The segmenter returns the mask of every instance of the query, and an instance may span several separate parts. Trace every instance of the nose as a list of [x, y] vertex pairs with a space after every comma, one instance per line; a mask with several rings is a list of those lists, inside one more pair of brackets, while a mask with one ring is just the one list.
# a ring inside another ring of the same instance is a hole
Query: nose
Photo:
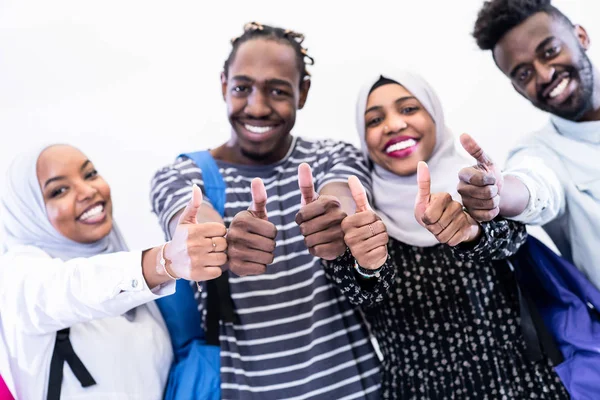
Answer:
[[271, 108], [269, 104], [266, 96], [259, 90], [254, 90], [247, 98], [247, 102], [244, 111], [248, 116], [252, 117], [257, 119], [267, 117], [271, 112]]
[[389, 128], [383, 132], [387, 134], [392, 133], [396, 133], [406, 128], [408, 125], [406, 122], [404, 117], [400, 113], [396, 113], [389, 116], [384, 125]]
[[556, 72], [553, 66], [538, 62], [534, 62], [534, 67], [536, 72], [537, 82], [538, 85], [545, 85], [552, 82]]
[[76, 189], [77, 197], [77, 201], [81, 202], [86, 201], [91, 199], [95, 196], [98, 191], [93, 185], [85, 181], [78, 184], [77, 183]]

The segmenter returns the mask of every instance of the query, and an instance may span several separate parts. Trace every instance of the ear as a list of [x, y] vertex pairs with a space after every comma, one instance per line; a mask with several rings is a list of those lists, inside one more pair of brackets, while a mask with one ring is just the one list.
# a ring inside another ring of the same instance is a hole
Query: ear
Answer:
[[311, 80], [309, 79], [305, 79], [300, 85], [300, 94], [299, 98], [298, 109], [302, 109], [304, 106], [306, 102], [309, 90], [311, 85]]
[[574, 32], [579, 42], [583, 49], [587, 51], [589, 48], [590, 44], [590, 40], [589, 35], [588, 35], [586, 30], [580, 25], [575, 25]]
[[227, 88], [227, 77], [226, 77], [224, 72], [221, 72], [221, 78], [222, 94], [223, 100], [226, 100]]

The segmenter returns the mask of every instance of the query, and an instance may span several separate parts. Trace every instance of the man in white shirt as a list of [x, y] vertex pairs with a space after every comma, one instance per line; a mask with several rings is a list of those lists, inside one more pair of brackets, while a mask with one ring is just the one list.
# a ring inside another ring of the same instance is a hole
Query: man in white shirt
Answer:
[[563, 255], [577, 266], [600, 289], [600, 159], [600, 75], [586, 54], [591, 41], [584, 28], [574, 24], [547, 0], [492, 0], [486, 2], [479, 13], [473, 34], [481, 50], [491, 50], [496, 65], [510, 79], [515, 90], [530, 101], [534, 106], [551, 114], [549, 123], [542, 129], [528, 136], [510, 152], [505, 171], [501, 172], [469, 135], [462, 135], [461, 141], [466, 150], [477, 159], [477, 165], [461, 170], [459, 189], [463, 202], [473, 217], [481, 221], [493, 219], [498, 215], [525, 223], [542, 225]]

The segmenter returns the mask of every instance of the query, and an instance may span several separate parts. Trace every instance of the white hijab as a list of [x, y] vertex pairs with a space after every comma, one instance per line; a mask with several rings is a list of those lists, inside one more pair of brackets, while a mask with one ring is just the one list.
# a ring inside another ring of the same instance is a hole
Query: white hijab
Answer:
[[65, 261], [73, 258], [90, 256], [127, 250], [126, 244], [115, 223], [109, 235], [95, 243], [85, 244], [79, 243], [65, 237], [54, 228], [48, 219], [42, 192], [38, 180], [36, 172], [37, 161], [42, 151], [50, 146], [44, 145], [16, 158], [10, 166], [6, 174], [6, 182], [0, 194], [0, 217], [4, 235], [2, 249], [3, 254], [15, 246], [28, 245], [38, 247], [54, 258], [59, 258]]
[[373, 186], [374, 207], [386, 226], [390, 236], [406, 244], [422, 247], [428, 247], [439, 244], [434, 235], [418, 224], [414, 216], [414, 207], [417, 190], [416, 174], [408, 176], [399, 176], [372, 162], [369, 157], [366, 143], [365, 112], [369, 94], [373, 86], [382, 76], [399, 83], [416, 97], [429, 113], [436, 124], [436, 142], [431, 158], [427, 161], [431, 176], [431, 193], [442, 192], [450, 193], [455, 200], [460, 201], [460, 197], [457, 192], [458, 174], [460, 169], [474, 163], [457, 151], [454, 138], [450, 130], [446, 127], [441, 104], [435, 92], [425, 80], [416, 74], [404, 71], [395, 72], [379, 74], [368, 81], [362, 88], [358, 97], [356, 121], [362, 148], [363, 155], [371, 167]]

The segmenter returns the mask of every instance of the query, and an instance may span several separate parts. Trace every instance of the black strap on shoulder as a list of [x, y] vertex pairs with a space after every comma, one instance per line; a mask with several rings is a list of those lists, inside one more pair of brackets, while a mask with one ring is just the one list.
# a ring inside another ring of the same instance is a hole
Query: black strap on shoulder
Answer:
[[59, 400], [60, 398], [63, 376], [63, 372], [64, 362], [66, 361], [76, 377], [83, 387], [88, 387], [96, 384], [96, 382], [75, 352], [73, 348], [69, 337], [70, 333], [70, 328], [66, 328], [57, 332], [56, 339], [50, 366], [50, 374], [49, 379], [47, 400]]
[[233, 303], [231, 297], [228, 276], [228, 271], [223, 271], [222, 275], [215, 279], [206, 282], [207, 292], [206, 339], [207, 344], [216, 346], [220, 346], [219, 335], [219, 329], [220, 321], [227, 322], [234, 322]]
[[564, 357], [559, 348], [555, 340], [550, 333], [543, 320], [539, 311], [526, 287], [519, 284], [518, 287], [521, 312], [521, 326], [526, 346], [526, 354], [529, 360], [533, 362], [540, 362], [543, 358], [543, 354], [546, 354], [555, 367], [564, 361]]

